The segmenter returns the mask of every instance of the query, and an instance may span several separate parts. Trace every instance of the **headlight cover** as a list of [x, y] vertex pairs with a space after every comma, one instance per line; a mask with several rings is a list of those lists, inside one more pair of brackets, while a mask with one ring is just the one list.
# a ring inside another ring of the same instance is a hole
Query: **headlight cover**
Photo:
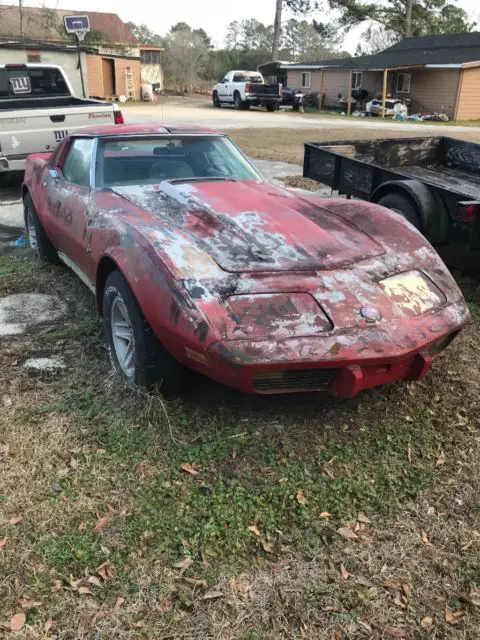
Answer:
[[229, 297], [226, 302], [226, 307], [232, 322], [228, 324], [226, 339], [259, 339], [272, 338], [276, 339], [305, 336], [313, 336], [333, 330], [333, 325], [325, 313], [312, 296], [306, 293], [270, 293], [266, 294], [238, 295]]
[[414, 317], [421, 315], [434, 308], [438, 308], [446, 302], [446, 298], [440, 289], [424, 274], [416, 269], [393, 276], [389, 277], [379, 282], [388, 297], [394, 301], [396, 305], [402, 309], [407, 316]]

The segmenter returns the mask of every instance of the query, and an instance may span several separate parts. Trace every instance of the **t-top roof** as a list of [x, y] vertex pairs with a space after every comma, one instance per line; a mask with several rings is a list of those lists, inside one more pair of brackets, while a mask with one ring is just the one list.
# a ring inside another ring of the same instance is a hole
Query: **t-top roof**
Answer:
[[185, 135], [194, 134], [225, 135], [216, 130], [192, 125], [184, 125], [178, 124], [174, 125], [159, 123], [153, 123], [150, 124], [103, 125], [95, 126], [84, 128], [72, 134], [72, 136], [104, 137], [117, 136], [132, 136], [139, 135], [141, 136], [150, 134], [157, 135], [166, 135], [170, 134]]

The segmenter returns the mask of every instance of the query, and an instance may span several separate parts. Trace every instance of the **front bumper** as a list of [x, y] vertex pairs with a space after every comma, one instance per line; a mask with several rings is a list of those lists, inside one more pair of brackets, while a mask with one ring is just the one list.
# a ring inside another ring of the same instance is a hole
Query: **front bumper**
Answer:
[[469, 322], [470, 314], [464, 301], [451, 305], [434, 314], [388, 325], [356, 327], [340, 334], [259, 341], [232, 340], [213, 344], [208, 350], [206, 374], [228, 385], [250, 393], [263, 394], [286, 393], [325, 390], [338, 397], [352, 397], [362, 390], [404, 380], [419, 380], [427, 374], [432, 361], [429, 349], [447, 336], [453, 336]]

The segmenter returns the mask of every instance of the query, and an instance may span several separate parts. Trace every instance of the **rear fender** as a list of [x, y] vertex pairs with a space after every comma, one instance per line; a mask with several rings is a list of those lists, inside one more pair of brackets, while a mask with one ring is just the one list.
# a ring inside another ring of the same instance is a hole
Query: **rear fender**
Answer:
[[398, 181], [389, 181], [382, 184], [374, 190], [370, 197], [371, 202], [378, 203], [380, 199], [388, 194], [395, 193], [401, 194], [407, 196], [415, 206], [419, 215], [421, 221], [424, 236], [433, 244], [438, 244], [446, 242], [448, 234], [448, 216], [442, 200], [435, 191], [419, 181], [415, 180], [400, 180]]

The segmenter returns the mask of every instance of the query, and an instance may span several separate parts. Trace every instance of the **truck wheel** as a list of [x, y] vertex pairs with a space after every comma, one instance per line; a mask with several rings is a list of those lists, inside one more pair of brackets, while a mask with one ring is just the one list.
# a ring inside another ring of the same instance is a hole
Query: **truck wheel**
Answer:
[[243, 102], [239, 93], [235, 91], [234, 96], [234, 108], [237, 110], [242, 110], [243, 108]]
[[415, 206], [407, 196], [397, 193], [390, 193], [382, 197], [377, 203], [378, 204], [394, 211], [402, 216], [414, 226], [417, 230], [422, 231], [422, 227], [418, 213]]
[[274, 112], [275, 110], [275, 104], [273, 103], [267, 103], [266, 108], [268, 112]]
[[213, 106], [215, 108], [219, 108], [221, 107], [221, 103], [219, 99], [217, 91], [214, 91], [212, 96]]
[[30, 248], [34, 250], [42, 261], [55, 264], [59, 262], [58, 254], [55, 248], [47, 236], [42, 226], [31, 197], [28, 192], [24, 198], [24, 218], [27, 240]]
[[147, 387], [151, 387], [158, 383], [162, 394], [166, 395], [177, 392], [182, 387], [184, 369], [159, 342], [145, 318], [129, 286], [120, 271], [115, 270], [108, 276], [104, 289], [102, 306], [104, 325], [111, 363], [115, 371], [131, 386], [137, 385]]

